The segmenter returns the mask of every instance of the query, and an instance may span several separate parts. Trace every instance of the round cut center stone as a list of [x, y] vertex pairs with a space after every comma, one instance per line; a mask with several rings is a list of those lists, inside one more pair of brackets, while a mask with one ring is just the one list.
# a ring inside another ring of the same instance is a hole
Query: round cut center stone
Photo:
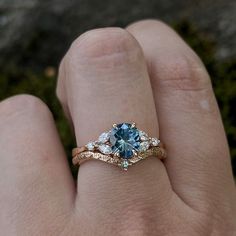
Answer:
[[137, 128], [128, 123], [121, 123], [123, 124], [119, 124], [111, 130], [110, 138], [110, 142], [112, 146], [112, 150], [114, 154], [118, 152], [120, 157], [126, 159], [130, 159], [133, 155], [133, 151], [138, 151], [138, 150], [140, 146], [140, 139], [139, 132]]

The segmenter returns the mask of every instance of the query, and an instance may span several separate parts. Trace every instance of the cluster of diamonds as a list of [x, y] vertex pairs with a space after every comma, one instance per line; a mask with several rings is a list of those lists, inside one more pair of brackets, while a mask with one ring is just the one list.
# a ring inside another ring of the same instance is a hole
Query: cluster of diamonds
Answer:
[[152, 138], [148, 137], [148, 135], [143, 131], [139, 131], [140, 141], [141, 139], [139, 151], [142, 152], [144, 152], [149, 149], [150, 146], [154, 146], [155, 147], [159, 145], [160, 141], [160, 140], [156, 138]]
[[[99, 150], [102, 153], [106, 155], [112, 154], [116, 154], [114, 153], [113, 153], [111, 145], [109, 142], [111, 131], [107, 132], [102, 133], [96, 141], [92, 141], [87, 144], [86, 147], [89, 151]], [[151, 146], [155, 147], [159, 145], [160, 141], [159, 139], [155, 138], [148, 137], [148, 135], [143, 131], [139, 131], [140, 141], [140, 145], [138, 150], [135, 151], [140, 152], [144, 152], [150, 148]], [[124, 165], [127, 165], [127, 159], [126, 162], [125, 161]]]
[[98, 139], [99, 140], [89, 142], [86, 146], [86, 148], [90, 151], [98, 150], [102, 153], [108, 155], [108, 154], [112, 154], [112, 149], [110, 143], [109, 145], [110, 133], [111, 131], [107, 132], [105, 132], [100, 135]]

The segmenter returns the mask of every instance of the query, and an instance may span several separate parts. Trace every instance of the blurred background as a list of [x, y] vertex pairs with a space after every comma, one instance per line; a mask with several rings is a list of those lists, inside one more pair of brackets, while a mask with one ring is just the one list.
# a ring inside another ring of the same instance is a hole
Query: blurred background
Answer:
[[236, 0], [194, 0], [190, 1], [178, 0], [121, 0], [117, 1], [99, 0], [53, 0], [49, 1], [29, 0], [0, 0], [0, 100], [19, 93], [29, 93], [37, 96], [47, 103], [53, 113], [63, 142], [66, 148], [69, 157], [71, 149], [75, 144], [72, 135], [64, 117], [60, 106], [55, 96], [55, 89], [58, 63], [74, 39], [85, 31], [96, 27], [115, 26], [124, 27], [131, 22], [147, 18], [154, 18], [162, 20], [171, 25], [192, 47], [200, 56], [205, 64], [211, 76], [214, 88], [221, 111], [230, 146], [234, 173], [236, 177], [236, 46]]

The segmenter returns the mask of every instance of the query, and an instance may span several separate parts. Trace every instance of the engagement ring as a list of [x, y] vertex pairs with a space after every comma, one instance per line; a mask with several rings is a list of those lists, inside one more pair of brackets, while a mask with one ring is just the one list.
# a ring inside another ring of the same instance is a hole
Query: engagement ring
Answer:
[[82, 147], [74, 148], [72, 152], [73, 160], [73, 165], [80, 165], [84, 162], [92, 159], [98, 160], [121, 167], [124, 170], [128, 170], [128, 167], [133, 165], [140, 161], [152, 156], [158, 157], [160, 159], [166, 159], [166, 152], [162, 144], [158, 138], [153, 137], [149, 137], [144, 131], [137, 129], [135, 122], [131, 124], [127, 123], [122, 123], [120, 124], [114, 124], [113, 127], [110, 131], [102, 133], [96, 141], [89, 142], [89, 143]]

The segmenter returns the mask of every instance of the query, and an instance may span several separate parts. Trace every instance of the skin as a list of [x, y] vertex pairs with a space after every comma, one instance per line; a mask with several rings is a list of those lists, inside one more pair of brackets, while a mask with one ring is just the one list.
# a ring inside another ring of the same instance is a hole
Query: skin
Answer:
[[98, 29], [87, 32], [74, 41], [60, 64], [57, 93], [75, 133], [78, 146], [85, 145], [88, 141], [97, 139], [99, 134], [110, 129], [113, 123], [136, 122], [138, 128], [145, 130], [151, 136], [158, 136], [166, 145], [168, 157], [164, 163], [153, 157], [139, 163], [125, 172], [116, 167], [97, 161], [86, 162], [80, 167], [77, 183], [74, 183], [52, 116], [45, 104], [37, 98], [27, 95], [21, 95], [9, 98], [0, 103], [0, 190], [0, 223], [1, 235], [35, 235], [71, 235], [109, 235], [141, 236], [145, 235], [180, 236], [229, 236], [236, 235], [236, 190], [230, 164], [229, 150], [221, 118], [207, 71], [199, 58], [192, 50], [170, 27], [158, 21], [148, 20], [132, 24], [125, 29], [115, 28]]

